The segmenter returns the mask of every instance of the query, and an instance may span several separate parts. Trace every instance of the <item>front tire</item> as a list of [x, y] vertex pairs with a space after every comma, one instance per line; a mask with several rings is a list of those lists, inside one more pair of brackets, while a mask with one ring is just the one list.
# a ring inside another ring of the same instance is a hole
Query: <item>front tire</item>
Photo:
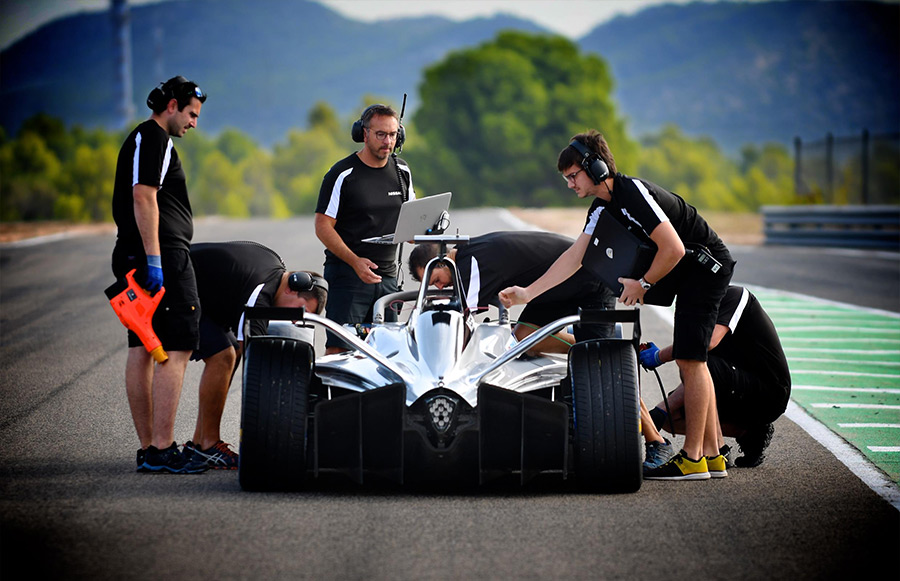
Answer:
[[308, 343], [289, 338], [266, 337], [249, 340], [244, 362], [239, 469], [239, 483], [244, 490], [295, 490], [301, 487], [304, 481], [307, 465], [309, 387], [313, 376], [314, 350]]
[[586, 490], [613, 493], [635, 492], [640, 489], [642, 478], [639, 389], [637, 383], [637, 359], [632, 342], [619, 340], [599, 340], [577, 343], [569, 351], [569, 371], [572, 393], [575, 477], [577, 482]]

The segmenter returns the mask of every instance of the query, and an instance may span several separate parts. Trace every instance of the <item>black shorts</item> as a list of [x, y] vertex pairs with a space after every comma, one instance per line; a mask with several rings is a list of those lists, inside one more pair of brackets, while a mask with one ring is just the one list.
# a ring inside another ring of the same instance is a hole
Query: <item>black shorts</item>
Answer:
[[[152, 326], [166, 351], [195, 351], [199, 346], [199, 333], [200, 305], [194, 272], [188, 249], [167, 250], [162, 251], [161, 259], [162, 263], [165, 293], [152, 319]], [[117, 246], [113, 253], [112, 270], [117, 279], [123, 279], [130, 270], [136, 269], [135, 280], [140, 284], [144, 281], [146, 269], [146, 257], [143, 252], [131, 253]], [[137, 335], [128, 330], [128, 347], [138, 347], [143, 345]]]
[[750, 371], [735, 367], [721, 357], [711, 354], [707, 362], [715, 387], [717, 407], [720, 421], [744, 426], [752, 426], [770, 423], [782, 415], [787, 407], [789, 396], [789, 389], [783, 386], [764, 381]]
[[231, 347], [237, 350], [239, 346], [239, 342], [231, 329], [226, 326], [217, 323], [202, 315], [199, 324], [200, 336], [199, 348], [194, 351], [190, 359], [193, 361], [198, 361], [206, 359], [215, 355]]
[[717, 273], [713, 273], [693, 263], [677, 267], [681, 270], [676, 293], [675, 305], [673, 341], [673, 359], [707, 361], [708, 349], [717, 320], [719, 306], [731, 281], [733, 265], [732, 261]]
[[[399, 291], [397, 278], [383, 277], [381, 282], [376, 284], [368, 284], [361, 281], [353, 268], [344, 262], [334, 260], [325, 262], [324, 277], [329, 285], [328, 304], [326, 314], [329, 319], [339, 324], [372, 323], [374, 303], [381, 297]], [[337, 335], [329, 331], [326, 334], [326, 347], [342, 347], [346, 343]], [[397, 320], [396, 312], [386, 308], [384, 315], [385, 322], [393, 322]]]

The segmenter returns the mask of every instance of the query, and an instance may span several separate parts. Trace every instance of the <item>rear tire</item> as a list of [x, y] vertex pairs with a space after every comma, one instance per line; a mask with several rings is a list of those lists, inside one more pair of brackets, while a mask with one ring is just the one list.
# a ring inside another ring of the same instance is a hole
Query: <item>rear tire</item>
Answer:
[[314, 350], [308, 343], [289, 338], [267, 337], [249, 340], [244, 362], [239, 469], [239, 483], [244, 490], [295, 490], [303, 485], [307, 467], [308, 413], [309, 387], [313, 374]]
[[635, 492], [640, 489], [642, 478], [639, 390], [637, 384], [637, 359], [632, 342], [619, 340], [598, 340], [578, 343], [569, 351], [569, 371], [572, 393], [574, 449], [574, 464], [576, 481], [586, 490], [613, 493]]

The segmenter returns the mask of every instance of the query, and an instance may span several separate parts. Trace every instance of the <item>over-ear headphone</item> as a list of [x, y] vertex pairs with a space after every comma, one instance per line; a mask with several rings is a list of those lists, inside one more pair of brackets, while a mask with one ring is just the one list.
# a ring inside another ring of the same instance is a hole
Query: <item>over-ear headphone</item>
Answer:
[[[351, 128], [351, 136], [354, 142], [361, 143], [364, 141], [364, 130], [373, 115], [373, 109], [386, 106], [382, 104], [373, 104], [365, 109], [358, 120], [354, 122]], [[394, 148], [395, 150], [400, 151], [405, 141], [405, 130], [401, 122], [398, 127], [398, 133]]]
[[319, 287], [327, 293], [329, 288], [327, 281], [323, 278], [304, 271], [293, 272], [289, 275], [288, 284], [291, 291], [298, 292], [311, 292], [315, 287]]
[[592, 180], [596, 186], [609, 176], [609, 170], [605, 161], [596, 153], [590, 150], [578, 140], [572, 140], [569, 145], [577, 151], [582, 157], [580, 164], [582, 168]]
[[181, 102], [182, 98], [195, 97], [202, 103], [207, 99], [206, 95], [197, 85], [186, 78], [180, 75], [161, 83], [151, 91], [147, 98], [146, 103], [149, 108], [155, 112], [160, 111], [165, 108], [171, 99], [177, 99]]

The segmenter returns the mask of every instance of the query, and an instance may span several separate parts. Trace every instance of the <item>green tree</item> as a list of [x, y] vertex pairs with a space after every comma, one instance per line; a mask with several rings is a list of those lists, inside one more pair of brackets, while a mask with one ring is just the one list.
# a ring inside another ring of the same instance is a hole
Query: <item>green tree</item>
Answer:
[[107, 143], [94, 148], [86, 144], [81, 144], [76, 147], [71, 161], [65, 165], [59, 194], [54, 205], [54, 217], [72, 221], [112, 221], [112, 198], [118, 149]]
[[20, 134], [19, 138], [7, 142], [0, 147], [0, 176], [3, 176], [3, 192], [0, 198], [0, 219], [5, 221], [49, 219], [53, 217], [55, 200], [58, 194], [58, 183], [61, 177], [62, 165], [55, 153], [48, 147], [44, 139], [37, 133], [30, 131]]
[[305, 131], [295, 129], [288, 132], [285, 143], [275, 145], [273, 149], [272, 162], [273, 184], [288, 212], [292, 214], [307, 214], [314, 211], [323, 177], [334, 163], [351, 152], [346, 143], [350, 142], [348, 129], [342, 129], [334, 110], [326, 104], [319, 102], [311, 111], [308, 118], [310, 128]]
[[679, 128], [669, 124], [657, 134], [645, 137], [642, 141], [641, 160], [636, 175], [680, 195], [689, 203], [701, 209], [722, 210], [735, 210], [744, 209], [735, 188], [741, 178], [737, 165], [725, 156], [713, 140], [706, 138], [693, 139], [684, 135]]
[[421, 104], [414, 117], [415, 128], [425, 143], [411, 146], [409, 157], [417, 183], [427, 190], [454, 190], [454, 207], [493, 204], [532, 206], [567, 203], [572, 199], [554, 167], [558, 154], [572, 135], [593, 127], [605, 134], [621, 168], [636, 164], [637, 147], [625, 134], [625, 125], [611, 98], [613, 84], [607, 65], [600, 57], [581, 53], [575, 44], [561, 37], [509, 31], [501, 33], [494, 40], [473, 48], [452, 53], [443, 61], [427, 69], [420, 88]]

